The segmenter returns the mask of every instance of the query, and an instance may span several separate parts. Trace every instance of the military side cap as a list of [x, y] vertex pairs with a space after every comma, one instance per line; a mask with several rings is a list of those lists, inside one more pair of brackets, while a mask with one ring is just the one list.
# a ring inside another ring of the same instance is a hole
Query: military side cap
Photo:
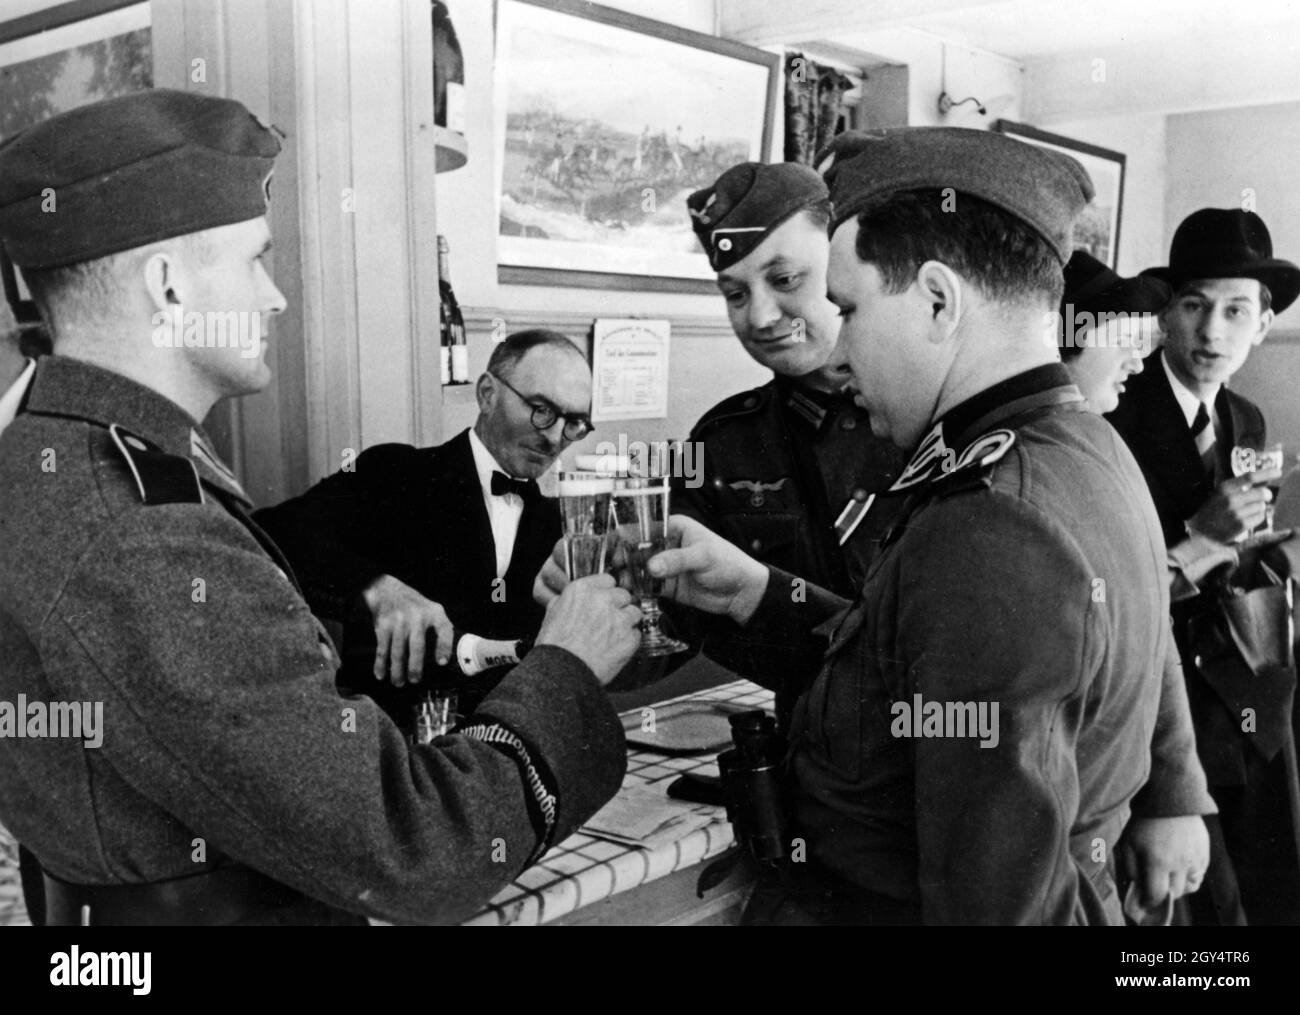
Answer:
[[273, 162], [281, 147], [277, 136], [236, 101], [174, 90], [153, 89], [79, 107], [34, 125], [0, 144], [0, 239], [8, 256], [20, 267], [49, 268], [91, 260], [167, 238], [252, 219], [266, 213]]
[[834, 208], [832, 230], [871, 204], [896, 193], [911, 190], [951, 188], [955, 193], [976, 196], [1022, 221], [1047, 240], [1063, 265], [1070, 258], [1074, 220], [1096, 191], [1086, 171], [1074, 158], [996, 133], [966, 128], [914, 127], [842, 134], [816, 159], [826, 178]]
[[797, 163], [767, 164], [747, 161], [727, 169], [713, 185], [693, 193], [686, 199], [692, 226], [715, 271], [722, 271], [741, 260], [760, 244], [770, 232], [803, 207], [828, 199], [827, 186], [813, 169]]

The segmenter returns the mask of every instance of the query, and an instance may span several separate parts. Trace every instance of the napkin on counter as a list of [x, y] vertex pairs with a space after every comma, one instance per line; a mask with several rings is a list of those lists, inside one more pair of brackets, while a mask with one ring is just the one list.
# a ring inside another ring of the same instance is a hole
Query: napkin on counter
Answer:
[[621, 788], [615, 796], [582, 827], [589, 834], [616, 842], [646, 848], [653, 848], [669, 844], [712, 822], [716, 816], [706, 813], [698, 813], [698, 806], [668, 798], [662, 785], [655, 787], [634, 785]]

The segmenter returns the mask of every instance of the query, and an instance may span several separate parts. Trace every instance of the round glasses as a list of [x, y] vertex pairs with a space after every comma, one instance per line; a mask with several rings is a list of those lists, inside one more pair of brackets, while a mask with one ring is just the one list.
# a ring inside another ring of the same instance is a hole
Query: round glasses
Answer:
[[547, 431], [560, 419], [564, 419], [563, 438], [571, 442], [577, 441], [594, 431], [594, 426], [586, 416], [562, 414], [553, 406], [546, 402], [535, 400], [536, 396], [530, 397], [523, 394], [498, 375], [492, 373], [491, 376], [509, 390], [531, 409], [530, 422], [537, 431]]

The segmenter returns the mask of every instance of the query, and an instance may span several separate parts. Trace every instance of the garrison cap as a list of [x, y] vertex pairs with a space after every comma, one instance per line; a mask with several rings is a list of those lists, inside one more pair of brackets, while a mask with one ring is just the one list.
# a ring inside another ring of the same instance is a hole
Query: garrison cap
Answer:
[[693, 228], [715, 271], [722, 271], [741, 260], [762, 242], [770, 232], [800, 209], [828, 199], [827, 186], [813, 169], [797, 163], [770, 164], [747, 162], [729, 168], [711, 186], [692, 193], [686, 200]]
[[817, 155], [816, 164], [825, 176], [834, 206], [831, 231], [871, 203], [895, 193], [911, 190], [948, 188], [983, 199], [1030, 226], [1051, 245], [1063, 265], [1071, 257], [1073, 221], [1096, 192], [1084, 167], [1072, 157], [997, 133], [966, 128], [914, 127], [843, 133]]
[[51, 268], [96, 259], [163, 239], [256, 218], [266, 213], [271, 172], [281, 144], [275, 133], [257, 120], [240, 102], [176, 90], [152, 89], [79, 107], [32, 126], [0, 144], [0, 243], [18, 267]]

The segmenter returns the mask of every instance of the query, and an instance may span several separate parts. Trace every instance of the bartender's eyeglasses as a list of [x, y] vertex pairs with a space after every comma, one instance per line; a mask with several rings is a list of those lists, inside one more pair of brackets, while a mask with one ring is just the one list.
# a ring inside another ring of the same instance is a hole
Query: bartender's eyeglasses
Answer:
[[579, 440], [594, 431], [594, 426], [586, 416], [561, 414], [555, 407], [535, 396], [524, 395], [497, 374], [492, 372], [491, 376], [531, 408], [531, 423], [537, 431], [545, 431], [551, 428], [559, 418], [564, 420], [563, 435], [564, 439], [571, 442]]

